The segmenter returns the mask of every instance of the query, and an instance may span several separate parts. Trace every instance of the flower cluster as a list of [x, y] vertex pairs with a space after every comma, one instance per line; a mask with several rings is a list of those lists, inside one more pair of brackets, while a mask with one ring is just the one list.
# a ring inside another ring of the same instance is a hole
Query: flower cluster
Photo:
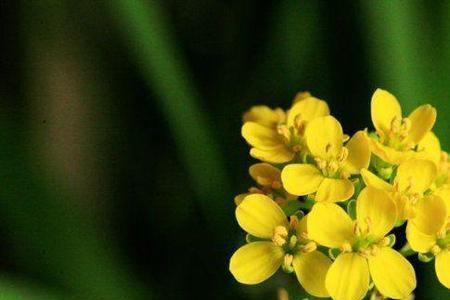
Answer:
[[[432, 131], [436, 118], [436, 110], [430, 105], [421, 105], [405, 118], [396, 97], [380, 88], [371, 97], [371, 114], [374, 130], [361, 130], [351, 136], [345, 135], [339, 121], [331, 115], [327, 103], [306, 92], [298, 93], [288, 111], [256, 105], [243, 115], [242, 135], [251, 147], [250, 155], [260, 161], [249, 168], [249, 173], [256, 183], [248, 192], [235, 197], [237, 222], [247, 233], [247, 243], [234, 253], [230, 261], [230, 272], [242, 284], [257, 284], [269, 279], [279, 268], [288, 273], [294, 273], [303, 289], [315, 297], [330, 297], [337, 300], [358, 300], [368, 296], [374, 299], [406, 299], [411, 296], [416, 286], [415, 270], [406, 257], [415, 253], [423, 263], [434, 260], [437, 279], [450, 290], [450, 167], [447, 153], [441, 150], [439, 140]], [[407, 241], [403, 247], [395, 247], [396, 235], [402, 234], [401, 239]]]

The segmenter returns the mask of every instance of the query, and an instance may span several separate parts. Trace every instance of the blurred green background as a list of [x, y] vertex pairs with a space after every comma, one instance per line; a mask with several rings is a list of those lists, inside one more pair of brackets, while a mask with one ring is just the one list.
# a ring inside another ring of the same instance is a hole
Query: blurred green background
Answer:
[[[256, 104], [287, 107], [297, 91], [307, 90], [328, 101], [333, 114], [341, 120], [347, 134], [370, 125], [369, 99], [376, 87], [387, 89], [397, 96], [407, 112], [420, 103], [431, 103], [439, 109], [436, 130], [445, 148], [450, 146], [447, 122], [450, 118], [450, 2], [400, 1], [226, 1], [222, 0], [168, 1], [146, 0], [61, 1], [2, 0], [0, 4], [1, 23], [0, 144], [0, 299], [131, 299], [276, 299], [276, 290], [285, 278], [281, 275], [257, 288], [238, 285], [228, 271], [228, 259], [245, 238], [234, 219], [234, 195], [243, 192], [252, 184], [246, 170], [252, 162], [240, 133], [242, 112]], [[416, 299], [450, 299], [450, 292], [439, 285], [434, 274], [433, 264], [422, 264], [413, 258], [419, 281]]]

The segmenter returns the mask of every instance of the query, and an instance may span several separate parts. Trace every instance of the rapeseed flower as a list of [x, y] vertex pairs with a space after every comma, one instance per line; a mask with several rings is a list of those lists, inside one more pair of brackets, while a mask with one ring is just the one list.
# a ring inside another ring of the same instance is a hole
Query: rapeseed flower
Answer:
[[433, 128], [436, 118], [436, 109], [428, 104], [420, 106], [413, 111], [408, 117], [403, 117], [401, 107], [395, 96], [386, 91], [378, 88], [372, 96], [371, 107], [371, 113], [372, 121], [376, 131], [376, 136], [370, 138], [371, 148], [372, 152], [386, 162], [397, 165], [408, 159], [413, 157], [418, 152], [414, 149]]
[[431, 255], [435, 260], [435, 271], [439, 281], [447, 288], [450, 289], [450, 219], [445, 221], [439, 230], [431, 234], [425, 234], [418, 229], [414, 224], [408, 224], [406, 232], [408, 242], [413, 250], [423, 254]]
[[236, 218], [242, 229], [260, 240], [246, 244], [237, 250], [233, 255], [230, 261], [230, 271], [238, 281], [244, 284], [257, 284], [269, 278], [282, 266], [286, 271], [295, 273], [300, 283], [309, 294], [319, 297], [328, 297], [325, 287], [325, 276], [331, 263], [330, 259], [322, 253], [316, 250], [316, 244], [308, 239], [307, 226], [307, 216], [300, 220], [293, 216], [289, 221], [279, 206], [270, 198], [263, 195], [255, 194], [247, 196], [236, 209]]
[[282, 185], [281, 180], [281, 172], [278, 168], [267, 163], [257, 163], [250, 166], [249, 171], [250, 175], [257, 185], [250, 188], [247, 193], [243, 193], [236, 196], [234, 200], [236, 205], [238, 205], [242, 202], [245, 197], [251, 194], [262, 194], [267, 195], [273, 199], [279, 204], [283, 204], [287, 201], [295, 199], [295, 196], [291, 195], [285, 191]]
[[344, 140], [344, 136], [342, 128], [339, 122], [333, 116], [325, 116], [311, 121], [306, 129], [305, 135], [307, 145], [310, 155], [309, 163], [293, 164], [287, 165], [282, 171], [282, 181], [285, 188], [288, 192], [294, 195], [302, 196], [316, 193], [315, 200], [319, 202], [336, 202], [348, 200], [354, 194], [354, 186], [349, 178], [352, 174], [359, 174], [360, 170], [368, 167], [370, 158], [370, 152], [369, 145], [362, 131], [356, 133], [348, 142], [345, 146], [343, 144]]
[[399, 165], [392, 185], [367, 170], [363, 170], [361, 173], [366, 185], [382, 189], [390, 193], [396, 205], [397, 213], [397, 222], [401, 222], [408, 220], [414, 224], [422, 231], [429, 234], [435, 232], [446, 217], [445, 208], [445, 202], [442, 198], [443, 193], [433, 193], [434, 184], [437, 177], [437, 168], [434, 163], [428, 160], [418, 159], [411, 159]]
[[354, 222], [341, 207], [333, 203], [320, 203], [315, 205], [308, 217], [309, 237], [319, 244], [331, 248], [338, 248], [341, 252], [331, 266], [326, 276], [326, 288], [332, 298], [336, 300], [358, 300], [363, 298], [369, 289], [371, 279], [377, 290], [386, 297], [400, 299], [409, 296], [416, 286], [416, 279], [413, 267], [401, 254], [390, 247], [390, 239], [385, 236], [393, 229], [396, 219], [396, 206], [387, 192], [370, 187], [366, 187], [359, 195], [356, 203], [357, 217]]
[[267, 162], [280, 164], [288, 162], [294, 159], [297, 153], [304, 151], [303, 134], [308, 123], [318, 117], [329, 115], [329, 109], [327, 103], [314, 97], [302, 94], [296, 98], [301, 99], [294, 103], [290, 110], [286, 113], [280, 109], [271, 109], [265, 106], [258, 106], [254, 107], [244, 114], [244, 122], [241, 132], [244, 138], [252, 147], [250, 151], [251, 156], [260, 160]]

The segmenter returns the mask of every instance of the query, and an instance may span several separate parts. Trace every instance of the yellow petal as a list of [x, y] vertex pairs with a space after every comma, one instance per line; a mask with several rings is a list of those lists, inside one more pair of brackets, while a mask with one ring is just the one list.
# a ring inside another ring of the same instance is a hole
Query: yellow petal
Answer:
[[338, 202], [348, 200], [354, 193], [354, 187], [352, 183], [347, 179], [337, 179], [325, 178], [320, 185], [317, 192], [315, 200], [319, 202]]
[[399, 165], [396, 176], [395, 181], [398, 185], [399, 191], [407, 191], [411, 193], [422, 193], [429, 189], [431, 185], [436, 178], [437, 174], [437, 170], [435, 164], [430, 161], [426, 160], [418, 159], [411, 159]]
[[289, 111], [288, 113], [287, 124], [289, 128], [294, 125], [295, 118], [298, 116], [302, 119], [300, 120], [310, 121], [318, 117], [326, 116], [330, 114], [329, 108], [326, 102], [322, 100], [318, 99], [314, 97], [309, 97], [295, 103]]
[[436, 242], [436, 236], [434, 235], [427, 235], [418, 230], [417, 227], [410, 222], [408, 222], [406, 229], [406, 236], [409, 243], [411, 247], [414, 251], [422, 253], [426, 253], [429, 252]]
[[326, 275], [332, 262], [329, 258], [322, 253], [318, 251], [314, 251], [306, 254], [300, 254], [295, 256], [293, 262], [293, 266], [297, 277], [300, 283], [307, 292], [312, 295], [316, 297], [328, 297], [329, 295], [326, 289], [325, 285], [325, 281]]
[[381, 131], [386, 133], [390, 131], [391, 127], [392, 120], [395, 118], [401, 119], [402, 115], [401, 107], [397, 100], [393, 95], [386, 91], [381, 89], [377, 89], [372, 97], [371, 104], [371, 115], [373, 124], [377, 131]]
[[437, 166], [440, 161], [441, 155], [441, 148], [439, 139], [438, 139], [434, 133], [430, 131], [425, 136], [420, 142], [418, 145], [417, 150], [418, 152], [416, 157], [418, 158], [431, 160], [432, 161], [433, 161]]
[[446, 223], [448, 214], [445, 202], [439, 197], [434, 195], [430, 195], [419, 200], [414, 207], [414, 217], [409, 221], [416, 226], [418, 230], [428, 235], [432, 235], [438, 233]]
[[395, 224], [397, 216], [396, 206], [392, 199], [386, 191], [381, 190], [371, 187], [366, 187], [360, 193], [357, 200], [357, 218], [361, 226], [365, 226], [369, 220], [369, 232], [378, 238], [382, 238], [391, 231]]
[[353, 228], [353, 223], [351, 219], [341, 207], [333, 203], [318, 203], [313, 206], [312, 210], [308, 215], [308, 237], [313, 240], [322, 245], [331, 248], [336, 248], [340, 247], [345, 243], [352, 242], [354, 237]]
[[397, 299], [405, 298], [412, 293], [416, 286], [416, 278], [414, 270], [411, 264], [398, 252], [388, 247], [384, 247], [374, 256], [370, 256], [368, 260], [370, 272], [373, 281], [378, 290], [385, 296], [390, 298]]
[[241, 193], [243, 194], [238, 194], [240, 195], [235, 196], [234, 201], [236, 206], [240, 205], [245, 198], [246, 197], [251, 194], [249, 193]]
[[340, 124], [334, 117], [330, 116], [323, 117], [317, 118], [310, 122], [306, 128], [305, 134], [308, 148], [314, 156], [320, 157], [325, 159], [327, 158], [336, 157], [341, 152], [343, 141], [343, 132], [342, 128]]
[[437, 276], [439, 280], [446, 288], [450, 289], [450, 251], [448, 250], [444, 250], [436, 256], [435, 263], [435, 268]]
[[307, 195], [316, 192], [320, 184], [323, 180], [323, 176], [319, 170], [315, 166], [308, 164], [290, 164], [285, 167], [282, 171], [281, 176], [282, 182], [285, 189], [287, 191], [291, 194], [300, 196], [303, 195]]
[[408, 118], [411, 122], [411, 127], [408, 134], [407, 138], [405, 140], [405, 144], [410, 143], [414, 145], [418, 144], [433, 127], [436, 120], [436, 109], [428, 104], [427, 105], [423, 105], [417, 108], [410, 114]]
[[370, 147], [366, 135], [363, 131], [359, 131], [353, 135], [353, 136], [346, 145], [348, 152], [348, 156], [345, 162], [344, 166], [344, 170], [351, 174], [359, 174], [362, 168], [368, 168], [371, 154]]
[[246, 197], [241, 204], [237, 207], [235, 212], [237, 220], [242, 229], [254, 236], [261, 238], [272, 238], [274, 230], [277, 226], [287, 226], [287, 219], [281, 208], [269, 197], [261, 194], [253, 194]]
[[250, 149], [250, 155], [255, 158], [266, 162], [279, 164], [280, 163], [285, 163], [291, 161], [294, 157], [295, 154], [288, 147], [284, 145], [280, 145], [280, 147], [271, 149], [272, 150], [263, 150], [255, 148]]
[[382, 160], [391, 164], [397, 165], [413, 157], [417, 153], [411, 150], [403, 151], [399, 151], [384, 145], [374, 139], [370, 138], [369, 142], [372, 153], [381, 158]]
[[384, 190], [389, 192], [393, 190], [393, 186], [387, 182], [377, 176], [368, 170], [366, 169], [362, 169], [361, 171], [361, 175], [365, 184], [368, 186], [374, 187], [375, 188]]
[[269, 186], [273, 184], [271, 183], [277, 182], [281, 184], [281, 171], [277, 168], [267, 163], [257, 163], [250, 166], [249, 171], [250, 176], [259, 184], [263, 186]]
[[262, 150], [270, 150], [279, 147], [284, 144], [282, 138], [275, 129], [271, 129], [254, 122], [247, 122], [242, 126], [241, 133], [242, 135], [249, 145], [250, 144], [252, 146]]
[[231, 272], [238, 282], [245, 284], [257, 284], [262, 282], [272, 276], [278, 269], [283, 261], [284, 253], [281, 247], [276, 246], [274, 243], [261, 241], [262, 242], [253, 242], [243, 246], [236, 251], [231, 258], [229, 268]]
[[355, 253], [343, 253], [345, 254], [340, 254], [331, 266], [326, 277], [326, 287], [331, 297], [335, 300], [359, 300], [363, 298], [368, 291], [369, 283], [369, 271], [366, 259]]
[[273, 128], [279, 124], [279, 123], [283, 122], [285, 118], [285, 114], [281, 108], [272, 109], [263, 105], [257, 105], [259, 106], [254, 106], [248, 111], [244, 114], [243, 118], [243, 122], [254, 122], [267, 127]]

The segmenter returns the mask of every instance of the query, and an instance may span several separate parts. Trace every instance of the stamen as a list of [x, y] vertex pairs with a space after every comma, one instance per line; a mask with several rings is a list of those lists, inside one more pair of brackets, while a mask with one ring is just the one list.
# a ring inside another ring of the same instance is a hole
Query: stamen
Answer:
[[283, 226], [277, 226], [274, 230], [274, 232], [272, 240], [274, 243], [276, 245], [281, 247], [282, 246], [286, 243], [286, 239], [288, 235], [288, 233], [287, 229]]
[[342, 147], [341, 151], [338, 156], [337, 159], [340, 162], [342, 162], [346, 160], [348, 156], [349, 152], [347, 148], [346, 147]]
[[277, 129], [278, 134], [282, 136], [286, 143], [288, 143], [290, 139], [290, 133], [289, 128], [285, 125], [279, 125], [278, 124]]
[[302, 247], [301, 252], [304, 253], [309, 253], [315, 251], [317, 248], [317, 244], [315, 242], [311, 241], [312, 242], [309, 242], [305, 245]]
[[343, 244], [340, 248], [341, 252], [344, 253], [348, 252], [352, 252], [352, 247], [350, 243], [347, 242]]
[[437, 245], [434, 245], [431, 249], [431, 253], [436, 256], [436, 255], [440, 253], [442, 249]]

